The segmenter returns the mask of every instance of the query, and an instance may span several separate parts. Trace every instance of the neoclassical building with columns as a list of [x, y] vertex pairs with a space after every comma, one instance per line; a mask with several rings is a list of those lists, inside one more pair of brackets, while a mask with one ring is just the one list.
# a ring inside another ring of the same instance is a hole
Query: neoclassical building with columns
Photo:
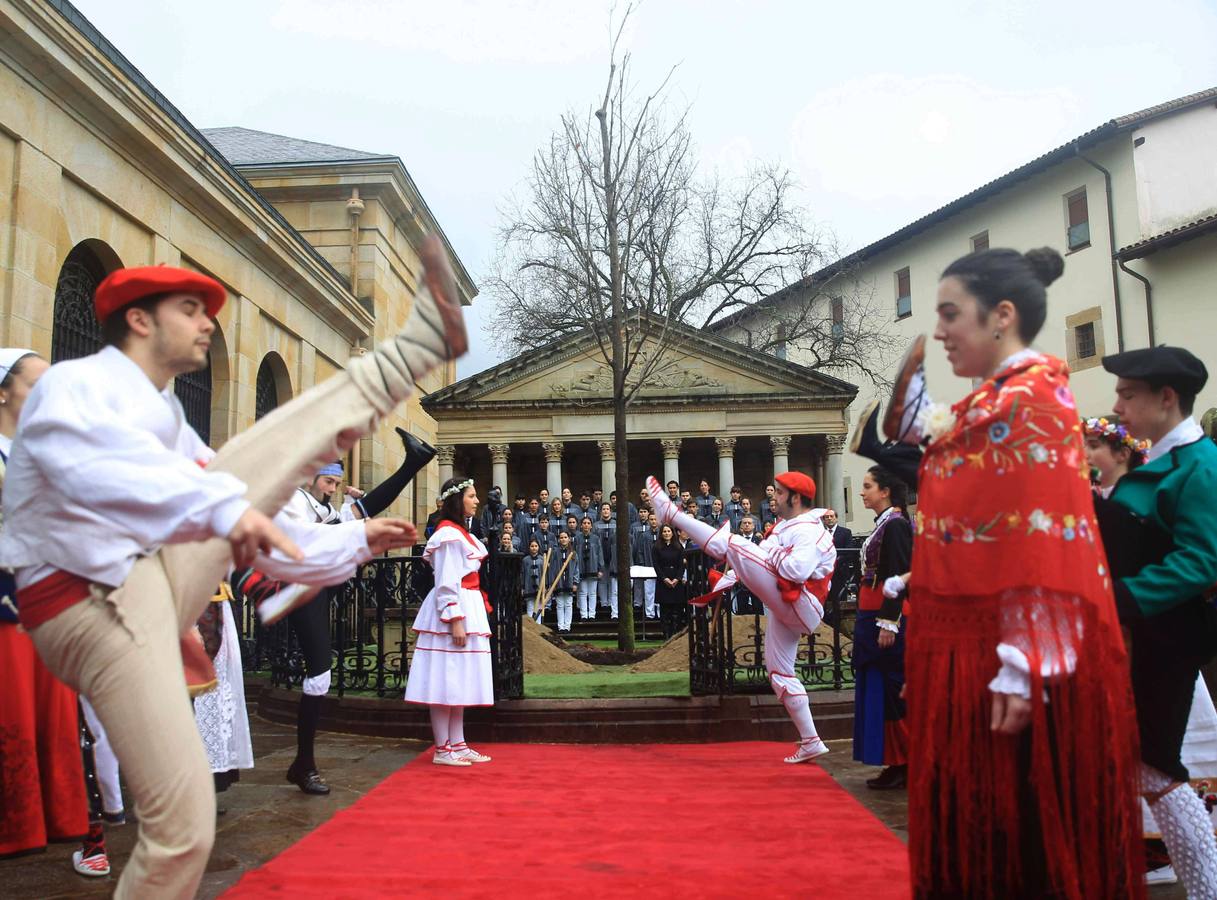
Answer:
[[[675, 327], [676, 333], [627, 411], [630, 500], [635, 502], [648, 474], [674, 479], [695, 493], [702, 478], [716, 495], [725, 496], [734, 483], [757, 505], [774, 474], [793, 469], [808, 472], [825, 488], [840, 484], [847, 421], [845, 413], [858, 388], [808, 368], [691, 328]], [[600, 487], [607, 498], [616, 480], [610, 369], [593, 337], [578, 334], [516, 357], [428, 395], [421, 405], [436, 421], [441, 481], [455, 473], [470, 475], [482, 486], [501, 485], [506, 498], [535, 495], [543, 487], [556, 497], [564, 486], [575, 493]]]

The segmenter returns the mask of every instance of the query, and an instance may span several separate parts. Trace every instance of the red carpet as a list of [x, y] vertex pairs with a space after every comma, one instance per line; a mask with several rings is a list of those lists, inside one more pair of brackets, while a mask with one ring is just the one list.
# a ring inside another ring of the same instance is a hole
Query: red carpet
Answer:
[[477, 745], [495, 761], [465, 769], [434, 766], [428, 751], [264, 866], [245, 875], [224, 898], [529, 897], [601, 898], [605, 897], [792, 898], [864, 897], [868, 900], [909, 896], [907, 856], [903, 843], [814, 763], [792, 766], [781, 763], [790, 744], [750, 742], [695, 745]]

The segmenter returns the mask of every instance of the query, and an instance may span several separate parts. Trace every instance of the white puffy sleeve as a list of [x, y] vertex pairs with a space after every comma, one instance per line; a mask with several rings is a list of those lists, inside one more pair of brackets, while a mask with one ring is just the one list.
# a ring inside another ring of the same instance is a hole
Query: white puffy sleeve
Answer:
[[313, 585], [331, 585], [346, 581], [355, 574], [358, 566], [372, 558], [366, 539], [366, 528], [362, 520], [336, 524], [316, 524], [301, 522], [282, 512], [274, 518], [275, 523], [302, 551], [304, 559], [300, 561], [293, 560], [276, 550], [269, 556], [259, 555], [254, 566], [276, 580]]
[[435, 576], [435, 588], [433, 597], [440, 619], [448, 624], [464, 617], [459, 606], [459, 594], [464, 573], [465, 549], [460, 540], [444, 540], [431, 550], [431, 561]]
[[247, 486], [231, 474], [205, 471], [198, 463], [165, 446], [151, 433], [128, 424], [105, 402], [91, 402], [87, 391], [76, 390], [78, 385], [57, 383], [53, 378], [30, 396], [22, 415], [21, 441], [46, 478], [74, 503], [102, 517], [146, 547], [226, 536], [250, 505], [244, 498]]

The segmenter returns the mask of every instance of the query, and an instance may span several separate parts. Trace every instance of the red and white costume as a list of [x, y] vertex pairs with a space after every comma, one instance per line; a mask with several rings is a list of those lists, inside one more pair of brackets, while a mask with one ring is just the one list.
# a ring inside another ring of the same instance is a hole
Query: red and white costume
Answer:
[[816, 745], [811, 753], [789, 758], [798, 762], [826, 752], [815, 733], [805, 689], [795, 670], [801, 636], [812, 634], [821, 622], [837, 554], [830, 534], [820, 522], [825, 509], [810, 510], [790, 519], [781, 519], [758, 545], [730, 532], [729, 521], [717, 529], [678, 510], [653, 476], [646, 481], [659, 520], [686, 531], [710, 557], [726, 561], [732, 570], [717, 580], [710, 596], [723, 593], [739, 581], [764, 604], [766, 614], [765, 661], [772, 687], [799, 729], [802, 746]]
[[[417, 635], [405, 693], [405, 700], [416, 703], [457, 707], [494, 705], [490, 646], [490, 628], [484, 597], [480, 590], [479, 571], [488, 551], [480, 540], [458, 524], [444, 520], [428, 541], [422, 558], [434, 568], [435, 585], [421, 605], [412, 629]], [[464, 647], [455, 646], [451, 634], [452, 622], [463, 619], [467, 637]]]

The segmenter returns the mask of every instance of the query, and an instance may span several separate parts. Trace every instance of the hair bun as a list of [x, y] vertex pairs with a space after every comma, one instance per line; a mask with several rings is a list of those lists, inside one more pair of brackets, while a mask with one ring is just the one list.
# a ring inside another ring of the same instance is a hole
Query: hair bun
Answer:
[[1023, 255], [1036, 278], [1046, 287], [1055, 281], [1063, 274], [1064, 266], [1064, 260], [1058, 251], [1048, 247], [1043, 247], [1030, 250]]

